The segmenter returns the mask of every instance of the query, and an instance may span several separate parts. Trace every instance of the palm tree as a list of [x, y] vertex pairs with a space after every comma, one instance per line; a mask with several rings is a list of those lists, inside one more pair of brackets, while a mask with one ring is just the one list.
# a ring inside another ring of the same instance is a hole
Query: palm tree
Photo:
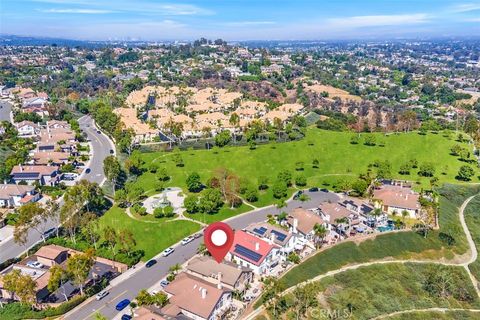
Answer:
[[375, 218], [375, 222], [377, 222], [378, 217], [380, 217], [381, 216], [383, 212], [381, 208], [376, 208], [372, 211], [371, 216], [373, 216]]
[[316, 223], [313, 228], [315, 236], [315, 246], [318, 248], [323, 242], [324, 238], [326, 235], [328, 231], [325, 227], [324, 225]]
[[236, 143], [236, 131], [240, 121], [240, 119], [237, 113], [233, 112], [235, 113], [232, 113], [229, 120], [229, 124], [233, 126], [234, 128], [233, 133], [234, 143]]
[[405, 225], [405, 220], [406, 218], [409, 214], [410, 213], [406, 210], [402, 210], [401, 215], [402, 213], [402, 221]]
[[181, 266], [178, 262], [177, 264], [173, 265], [169, 268], [169, 271], [173, 273], [173, 274], [177, 274], [179, 270], [180, 271], [181, 270]]

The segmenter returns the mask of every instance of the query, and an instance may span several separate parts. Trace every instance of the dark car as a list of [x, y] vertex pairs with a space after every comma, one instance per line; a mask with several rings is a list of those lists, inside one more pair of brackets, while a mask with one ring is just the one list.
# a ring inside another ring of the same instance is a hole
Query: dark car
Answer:
[[317, 187], [313, 187], [309, 189], [309, 192], [318, 192], [319, 190], [319, 188]]
[[292, 199], [296, 200], [300, 198], [300, 197], [303, 193], [303, 191], [298, 191], [294, 196], [294, 198]]
[[97, 134], [101, 134], [101, 131], [99, 130], [97, 130]]
[[330, 192], [328, 191], [330, 190], [323, 188], [319, 190], [326, 193]]
[[85, 171], [86, 174], [89, 174], [91, 171], [90, 167], [89, 169], [88, 167]]
[[151, 260], [146, 263], [146, 267], [149, 268], [156, 264], [158, 262], [154, 259]]
[[114, 150], [112, 149], [111, 148], [109, 152], [111, 153], [109, 154], [114, 154]]
[[123, 314], [125, 315], [122, 315], [121, 320], [131, 320], [132, 318], [133, 317], [127, 314]]
[[117, 307], [115, 307], [117, 311], [121, 311], [125, 308], [130, 304], [130, 300], [126, 299], [125, 299], [121, 301], [115, 306]]

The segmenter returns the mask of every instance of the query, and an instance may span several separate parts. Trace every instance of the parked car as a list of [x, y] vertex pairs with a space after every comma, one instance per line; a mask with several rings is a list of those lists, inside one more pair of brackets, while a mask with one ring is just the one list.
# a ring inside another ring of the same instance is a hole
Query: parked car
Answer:
[[181, 245], [184, 245], [182, 246], [186, 245], [194, 240], [194, 238], [189, 236], [189, 237], [184, 238], [181, 242]]
[[109, 294], [109, 292], [107, 291], [101, 291], [103, 292], [99, 292], [95, 297], [97, 301], [101, 300]]
[[132, 316], [127, 314], [123, 314], [125, 315], [122, 315], [121, 320], [131, 320], [132, 318]]
[[112, 149], [109, 150], [110, 154], [114, 154], [114, 150]]
[[320, 191], [327, 193], [329, 192], [329, 190], [325, 188], [321, 188], [323, 189], [320, 189]]
[[129, 299], [125, 299], [121, 301], [115, 306], [117, 307], [115, 307], [117, 311], [121, 311], [125, 308], [130, 304], [130, 300]]
[[101, 131], [99, 130], [97, 130], [97, 134], [101, 134]]
[[319, 190], [319, 188], [317, 187], [313, 187], [309, 189], [309, 192], [318, 192]]
[[37, 261], [30, 261], [25, 264], [29, 267], [38, 269], [43, 268], [44, 265], [41, 263]]
[[171, 246], [170, 248], [165, 249], [162, 253], [163, 258], [164, 257], [166, 257], [175, 251], [174, 250]]
[[91, 171], [90, 167], [89, 169], [88, 167], [85, 171], [86, 174], [89, 174]]
[[194, 239], [197, 239], [201, 237], [202, 235], [202, 233], [196, 233], [195, 235], [194, 233], [194, 237], [193, 235]]
[[160, 284], [162, 287], [166, 287], [169, 283], [170, 282], [165, 279], [161, 281]]
[[300, 198], [300, 197], [303, 193], [303, 191], [298, 191], [294, 196], [293, 200], [294, 199], [295, 200]]
[[44, 238], [47, 239], [55, 235], [55, 234], [57, 230], [57, 228], [53, 227], [55, 228], [51, 228], [44, 232], [43, 235]]
[[154, 259], [151, 260], [150, 260], [146, 263], [146, 267], [149, 268], [156, 264], [158, 262]]

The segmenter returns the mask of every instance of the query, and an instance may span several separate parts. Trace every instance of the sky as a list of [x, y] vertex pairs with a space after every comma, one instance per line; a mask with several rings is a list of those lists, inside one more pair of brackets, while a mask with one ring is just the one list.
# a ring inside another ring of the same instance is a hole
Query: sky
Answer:
[[226, 40], [325, 40], [348, 39], [382, 39], [448, 37], [480, 37], [480, 1], [444, 0], [288, 0], [76, 0], [0, 0], [0, 34], [7, 34], [91, 40], [189, 40], [205, 37], [211, 39], [222, 38]]

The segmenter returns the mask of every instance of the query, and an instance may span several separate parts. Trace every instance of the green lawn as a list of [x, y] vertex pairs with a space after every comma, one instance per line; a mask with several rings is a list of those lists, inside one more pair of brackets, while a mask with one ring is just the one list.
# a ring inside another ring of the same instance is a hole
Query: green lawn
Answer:
[[196, 213], [192, 214], [184, 213], [185, 216], [204, 223], [209, 224], [214, 222], [221, 221], [245, 212], [252, 210], [252, 208], [246, 204], [242, 204], [240, 207], [231, 209], [231, 208], [225, 206], [220, 209], [218, 213], [212, 214], [206, 214]]
[[145, 254], [142, 260], [146, 261], [183, 238], [201, 229], [200, 225], [196, 223], [188, 221], [169, 221], [157, 223], [142, 222], [133, 219], [128, 216], [123, 209], [117, 207], [113, 207], [100, 218], [100, 222], [101, 228], [110, 225], [117, 229], [127, 229], [132, 232], [137, 243], [137, 249], [144, 250]]
[[[457, 143], [453, 138], [444, 137], [443, 133], [422, 135], [415, 133], [384, 135], [380, 133], [374, 133], [378, 142], [376, 146], [366, 146], [361, 143], [356, 145], [350, 143], [352, 133], [342, 132], [325, 131], [314, 128], [309, 128], [305, 138], [299, 141], [283, 143], [274, 143], [258, 146], [256, 150], [251, 150], [247, 147], [239, 146], [220, 148], [209, 150], [195, 150], [179, 151], [184, 162], [185, 167], [176, 167], [173, 158], [173, 153], [163, 152], [142, 153], [146, 168], [153, 161], [166, 168], [170, 174], [172, 178], [167, 185], [181, 187], [185, 190], [185, 181], [188, 174], [195, 171], [199, 173], [203, 182], [210, 178], [214, 169], [221, 167], [227, 168], [243, 179], [247, 180], [256, 186], [260, 176], [268, 176], [269, 184], [273, 183], [280, 171], [286, 169], [291, 171], [294, 176], [298, 173], [304, 174], [308, 179], [308, 186], [331, 186], [341, 179], [355, 179], [359, 173], [366, 172], [368, 165], [377, 160], [389, 160], [392, 165], [392, 173], [395, 178], [401, 178], [418, 182], [418, 188], [428, 186], [430, 178], [422, 178], [412, 171], [410, 175], [403, 176], [398, 174], [399, 167], [409, 160], [415, 158], [421, 164], [428, 161], [433, 163], [436, 168], [436, 174], [440, 183], [453, 182], [460, 166], [464, 164], [455, 157], [449, 154], [451, 146]], [[154, 193], [155, 174], [147, 172], [138, 178], [137, 182], [150, 193]], [[261, 195], [258, 206], [271, 204], [273, 200], [271, 191]], [[297, 162], [304, 162], [304, 171], [295, 173], [295, 166]], [[318, 169], [312, 168], [312, 161], [316, 157], [320, 164]], [[446, 175], [441, 174], [447, 165]], [[379, 146], [381, 141], [385, 146]]]
[[[310, 313], [313, 317], [315, 308], [320, 313], [322, 309], [335, 310], [351, 310], [351, 316], [347, 319], [370, 319], [377, 316], [403, 310], [437, 307], [454, 308], [479, 308], [480, 302], [465, 270], [461, 267], [440, 267], [436, 265], [407, 263], [403, 264], [375, 265], [347, 271], [311, 284], [316, 302]], [[438, 275], [439, 269], [444, 276], [433, 283], [442, 283], [442, 280], [453, 282], [452, 288], [446, 289], [451, 293], [441, 297], [437, 289], [427, 290], [427, 279], [433, 275]], [[290, 294], [286, 296], [286, 305], [289, 306], [293, 304]]]
[[[466, 208], [464, 213], [466, 222], [471, 234], [474, 241], [476, 245], [477, 251], [480, 250], [480, 196], [475, 196]], [[469, 268], [478, 281], [480, 278], [480, 258], [477, 258], [477, 260], [469, 265]]]
[[[436, 259], [443, 257], [450, 259], [456, 254], [463, 254], [468, 250], [468, 246], [465, 235], [461, 229], [458, 214], [458, 208], [466, 198], [480, 191], [480, 186], [470, 187], [451, 185], [446, 185], [441, 190], [439, 221], [441, 230], [430, 232], [426, 239], [414, 232], [393, 233], [380, 235], [374, 240], [368, 240], [357, 245], [351, 242], [341, 243], [331, 248], [317, 254], [289, 271], [282, 277], [282, 281], [289, 287], [348, 264], [366, 262], [392, 256], [397, 259], [419, 258]], [[456, 241], [453, 246], [449, 246], [440, 240], [439, 232], [450, 232]]]

